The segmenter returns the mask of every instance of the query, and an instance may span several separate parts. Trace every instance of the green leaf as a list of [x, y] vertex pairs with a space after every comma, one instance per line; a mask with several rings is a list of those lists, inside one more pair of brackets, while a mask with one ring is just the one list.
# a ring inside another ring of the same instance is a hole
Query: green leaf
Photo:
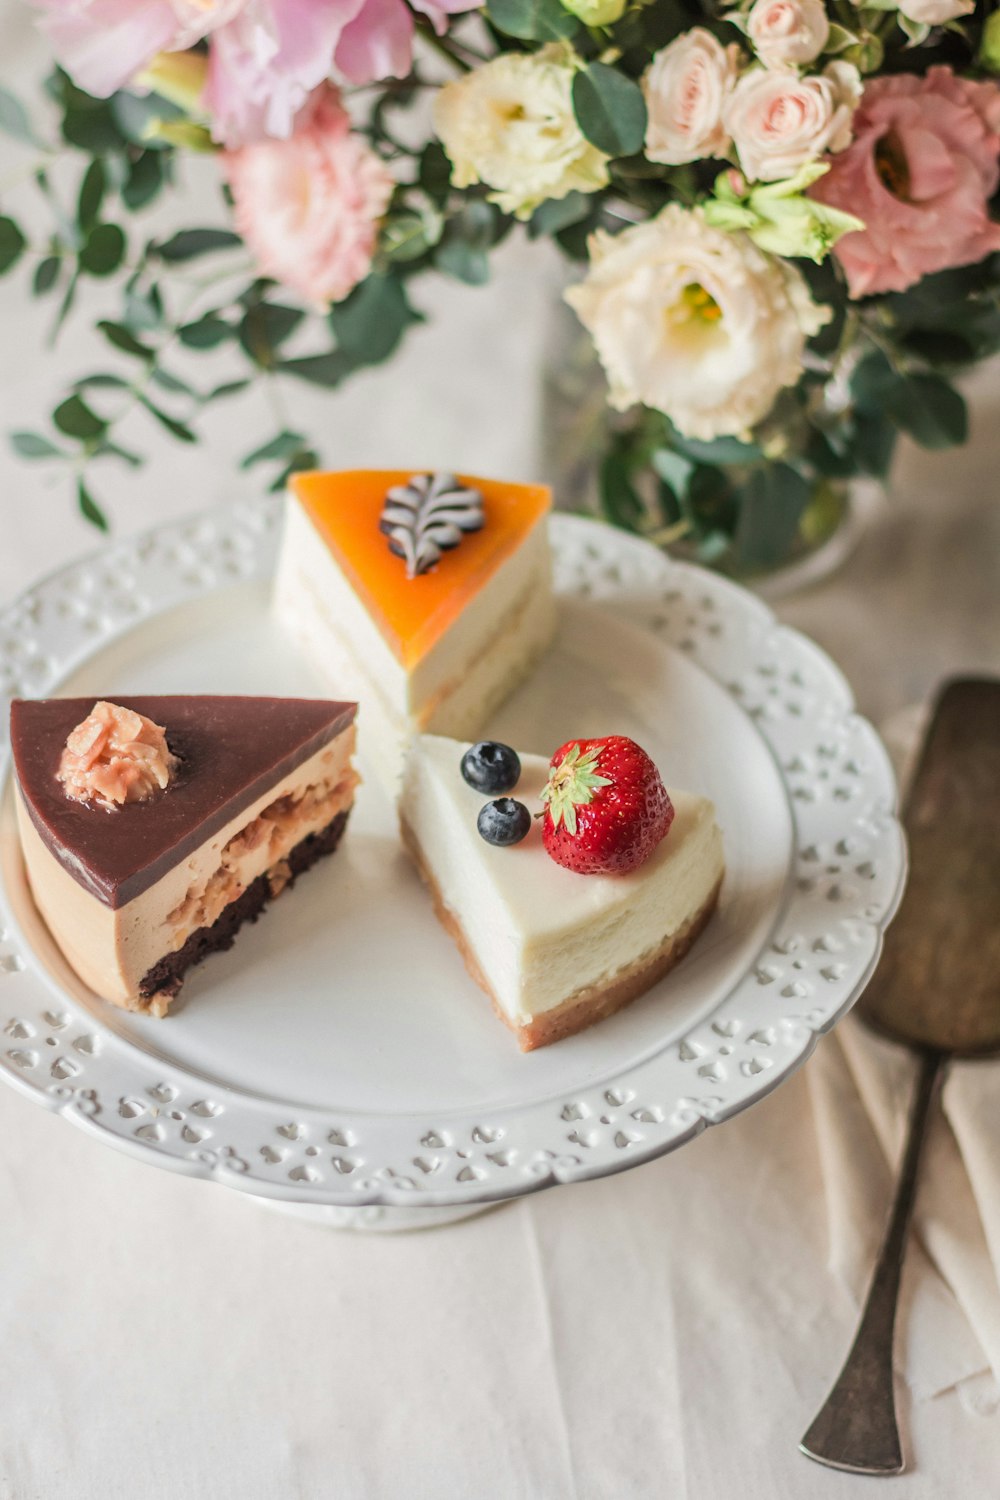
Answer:
[[67, 101], [62, 121], [62, 134], [67, 143], [95, 156], [122, 150], [126, 142], [117, 125], [110, 104], [106, 101], [98, 101], [71, 86], [66, 92]]
[[106, 430], [108, 424], [89, 408], [79, 395], [73, 395], [60, 404], [53, 413], [53, 422], [57, 429], [68, 436], [86, 441], [91, 441], [100, 438]]
[[936, 449], [963, 444], [968, 437], [968, 420], [966, 404], [959, 392], [937, 375], [918, 374], [901, 377], [890, 387], [885, 400], [885, 414], [924, 447]]
[[96, 373], [79, 378], [74, 384], [76, 389], [96, 388], [117, 389], [125, 389], [129, 388], [129, 382], [120, 376], [112, 374]]
[[43, 147], [44, 144], [33, 129], [25, 107], [11, 92], [4, 88], [0, 88], [0, 130], [26, 144]]
[[102, 457], [114, 457], [120, 459], [133, 468], [141, 467], [144, 461], [141, 456], [114, 443], [106, 440], [100, 442], [93, 451], [91, 456], [95, 458]]
[[402, 281], [397, 276], [372, 273], [347, 298], [332, 309], [329, 316], [339, 353], [350, 355], [358, 364], [371, 365], [387, 359], [395, 350], [407, 328], [421, 318], [409, 304]]
[[328, 353], [282, 361], [279, 366], [281, 371], [313, 384], [329, 388], [335, 387], [364, 363], [348, 353], [336, 350]]
[[148, 397], [142, 396], [139, 401], [147, 411], [173, 436], [180, 441], [188, 443], [197, 443], [197, 437], [190, 427], [178, 419], [173, 417], [154, 404]]
[[578, 191], [572, 191], [561, 199], [550, 199], [540, 205], [533, 213], [527, 227], [529, 237], [533, 239], [548, 235], [554, 235], [587, 217], [592, 209], [592, 200], [588, 195]]
[[413, 210], [406, 210], [391, 217], [384, 223], [380, 240], [380, 248], [387, 258], [396, 262], [405, 262], [418, 259], [436, 244], [441, 237], [444, 221], [440, 213], [435, 210], [420, 212]]
[[619, 527], [632, 532], [637, 532], [646, 511], [633, 483], [631, 466], [621, 453], [612, 450], [603, 458], [599, 473], [599, 495], [602, 510], [607, 520]]
[[577, 19], [564, 9], [558, 0], [489, 0], [486, 10], [488, 18], [499, 31], [522, 40], [557, 40], [574, 36], [580, 27]]
[[100, 320], [97, 326], [111, 344], [121, 351], [135, 357], [150, 361], [155, 357], [155, 351], [139, 341], [124, 325], [106, 320]]
[[760, 448], [754, 444], [745, 442], [735, 437], [726, 436], [708, 440], [689, 438], [674, 430], [669, 437], [669, 446], [695, 463], [717, 466], [731, 464], [752, 464], [763, 458]]
[[438, 246], [435, 252], [434, 263], [437, 269], [468, 285], [481, 285], [488, 282], [490, 273], [489, 260], [486, 252], [460, 239], [453, 239]]
[[228, 230], [212, 228], [179, 231], [166, 241], [152, 248], [152, 253], [171, 263], [182, 262], [207, 253], [240, 247], [242, 242], [239, 236]]
[[133, 281], [126, 290], [124, 322], [131, 331], [153, 331], [159, 329], [163, 322], [163, 305], [158, 286], [154, 283], [144, 290]]
[[670, 449], [663, 448], [656, 451], [651, 455], [651, 464], [655, 472], [669, 487], [675, 496], [682, 499], [685, 495], [695, 466], [694, 462], [685, 456]]
[[0, 216], [0, 274], [4, 273], [14, 265], [22, 254], [26, 244], [25, 238], [19, 227], [14, 220], [6, 216]]
[[741, 560], [750, 568], [768, 568], [782, 562], [787, 556], [795, 539], [801, 518], [811, 498], [811, 483], [787, 464], [777, 463], [756, 468], [739, 491], [739, 514], [734, 541]]
[[65, 452], [43, 435], [27, 431], [17, 431], [10, 434], [10, 442], [13, 449], [19, 456], [28, 459], [44, 459], [57, 457], [66, 458]]
[[421, 153], [418, 174], [418, 184], [435, 202], [443, 202], [449, 195], [451, 179], [451, 163], [439, 141], [431, 141]]
[[60, 256], [50, 256], [42, 260], [37, 266], [33, 280], [33, 290], [35, 295], [40, 296], [51, 290], [58, 280], [62, 262]]
[[306, 446], [306, 439], [302, 434], [286, 430], [264, 445], [255, 449], [245, 456], [240, 465], [241, 469], [245, 470], [260, 462], [281, 459], [290, 459]]
[[83, 177], [77, 205], [77, 222], [85, 235], [95, 226], [98, 220], [107, 185], [107, 177], [104, 165], [100, 158], [95, 158], [90, 163]]
[[859, 363], [852, 374], [850, 382], [851, 395], [859, 408], [865, 411], [880, 412], [889, 391], [899, 376], [883, 352], [876, 350], [866, 355]]
[[90, 493], [82, 478], [77, 482], [77, 494], [79, 508], [86, 520], [105, 533], [110, 529], [107, 519], [102, 510]]
[[269, 493], [278, 493], [285, 488], [289, 479], [293, 474], [306, 470], [319, 468], [319, 457], [315, 450], [307, 447], [303, 447], [295, 453], [291, 460], [268, 487]]
[[162, 389], [172, 393], [195, 397], [198, 395], [190, 385], [161, 367], [156, 367], [151, 372], [151, 381]]
[[646, 106], [640, 87], [631, 79], [607, 64], [595, 62], [575, 75], [572, 87], [573, 108], [580, 128], [587, 140], [610, 157], [625, 157], [640, 151], [644, 141], [647, 117]]
[[203, 399], [207, 402], [225, 398], [242, 392], [249, 388], [252, 382], [246, 378], [233, 381], [222, 383], [207, 393]]
[[207, 314], [196, 321], [182, 326], [178, 332], [179, 341], [187, 347], [194, 349], [210, 349], [215, 348], [235, 335], [236, 330], [222, 318], [212, 314]]
[[78, 258], [81, 270], [91, 275], [100, 277], [112, 274], [121, 265], [126, 249], [126, 240], [122, 228], [113, 224], [106, 223], [96, 225], [89, 233]]
[[[162, 145], [148, 137], [147, 132], [154, 123], [160, 121], [170, 121], [182, 118], [182, 110], [160, 96], [151, 93], [140, 95], [127, 91], [122, 91], [113, 96], [109, 102], [112, 119], [118, 131], [124, 140], [144, 149], [159, 153], [163, 150]], [[164, 156], [169, 156], [169, 151], [163, 151]]]
[[270, 368], [274, 365], [276, 351], [302, 321], [304, 313], [299, 309], [261, 302], [250, 307], [242, 320], [239, 330], [240, 341], [248, 356], [262, 368]]
[[165, 153], [153, 150], [146, 150], [130, 163], [127, 177], [121, 191], [122, 200], [127, 208], [133, 212], [139, 210], [155, 199], [165, 182]]
[[885, 478], [889, 473], [898, 433], [892, 422], [877, 414], [869, 414], [859, 411], [854, 414], [852, 448], [857, 465], [860, 470], [881, 479]]

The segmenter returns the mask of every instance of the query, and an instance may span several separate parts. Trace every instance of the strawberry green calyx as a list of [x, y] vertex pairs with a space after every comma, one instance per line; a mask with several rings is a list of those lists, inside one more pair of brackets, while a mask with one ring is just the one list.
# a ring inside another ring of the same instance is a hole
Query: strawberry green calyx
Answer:
[[597, 774], [600, 761], [600, 749], [592, 749], [583, 754], [580, 744], [574, 744], [551, 771], [546, 785], [541, 794], [541, 800], [546, 803], [553, 828], [558, 828], [561, 821], [570, 835], [575, 835], [577, 830], [576, 808], [592, 803], [596, 789], [611, 785], [611, 779]]

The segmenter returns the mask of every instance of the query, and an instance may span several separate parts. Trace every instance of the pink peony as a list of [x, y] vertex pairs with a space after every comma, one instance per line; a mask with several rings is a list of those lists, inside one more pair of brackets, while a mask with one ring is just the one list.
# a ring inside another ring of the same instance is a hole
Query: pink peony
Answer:
[[286, 284], [310, 303], [324, 305], [345, 297], [369, 270], [376, 241], [378, 221], [388, 205], [394, 184], [388, 168], [360, 137], [351, 132], [349, 119], [334, 88], [328, 85], [317, 91], [289, 140], [260, 142], [224, 153], [224, 170], [233, 194], [235, 226], [255, 256], [261, 273]]
[[[412, 11], [403, 0], [244, 0], [239, 15], [213, 36], [204, 102], [212, 118], [213, 136], [231, 147], [267, 136], [283, 138], [291, 136], [298, 115], [314, 90], [335, 70], [352, 83], [361, 84], [389, 77], [405, 77], [412, 67], [414, 23]], [[445, 27], [447, 14], [473, 8], [480, 0], [413, 0], [416, 7], [426, 13], [439, 33]]]
[[978, 261], [1000, 247], [1000, 226], [989, 219], [988, 202], [1000, 183], [1000, 84], [956, 78], [950, 68], [938, 65], [922, 77], [906, 74], [876, 78], [867, 83], [854, 120], [854, 140], [848, 148], [830, 159], [830, 170], [810, 191], [815, 198], [862, 218], [866, 228], [843, 236], [833, 252], [843, 264], [852, 297], [907, 289], [929, 273]]
[[107, 97], [125, 84], [160, 51], [185, 49], [235, 18], [247, 0], [34, 0], [45, 13], [42, 23], [58, 60], [79, 87], [96, 96]]

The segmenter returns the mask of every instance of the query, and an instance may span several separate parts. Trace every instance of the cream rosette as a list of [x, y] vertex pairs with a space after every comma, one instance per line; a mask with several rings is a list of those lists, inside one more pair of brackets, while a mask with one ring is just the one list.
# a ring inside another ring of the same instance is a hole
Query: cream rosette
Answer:
[[796, 68], [814, 61], [824, 50], [830, 35], [830, 21], [823, 0], [756, 0], [748, 15], [746, 25], [747, 36], [757, 56], [768, 68]]
[[814, 303], [797, 268], [758, 249], [746, 235], [710, 227], [701, 210], [669, 205], [655, 218], [613, 236], [599, 230], [590, 240], [590, 269], [585, 279], [565, 295], [590, 333], [610, 383], [609, 402], [621, 411], [639, 402], [665, 413], [683, 434], [700, 439], [745, 433], [768, 414], [780, 389], [796, 383], [802, 371], [805, 342], [831, 318], [829, 309]]

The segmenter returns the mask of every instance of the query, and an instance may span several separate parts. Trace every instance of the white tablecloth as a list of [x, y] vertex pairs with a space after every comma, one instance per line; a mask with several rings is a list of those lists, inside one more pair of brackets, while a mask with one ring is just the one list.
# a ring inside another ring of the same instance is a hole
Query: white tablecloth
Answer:
[[[398, 1236], [360, 1236], [304, 1226], [219, 1188], [176, 1178], [107, 1149], [1, 1087], [0, 1107], [0, 1500], [293, 1500], [661, 1500], [838, 1500], [867, 1483], [811, 1465], [795, 1448], [849, 1345], [891, 1173], [852, 1087], [848, 1032], [765, 1102], [663, 1161], [592, 1185], [552, 1191], [448, 1229]], [[995, 574], [1000, 513], [991, 500], [1000, 452], [994, 378], [978, 380], [973, 447], [959, 455], [902, 454], [895, 500], [844, 575], [780, 608], [835, 654], [853, 679], [862, 708], [878, 719], [923, 695], [943, 671], [1000, 663]], [[435, 323], [413, 335], [404, 357], [331, 399], [309, 395], [305, 420], [325, 426], [329, 463], [441, 464], [529, 477], [536, 438], [536, 382], [548, 291], [531, 250], [511, 249], [491, 289], [427, 288]], [[982, 1342], [919, 1247], [908, 1261], [900, 1353], [900, 1403], [914, 1468], [891, 1488], [903, 1500], [962, 1500], [996, 1493], [1000, 1471], [1000, 1395]], [[157, 460], [138, 474], [108, 470], [101, 489], [121, 533], [251, 490], [231, 461], [262, 437], [263, 405], [212, 414], [204, 449], [180, 450], [141, 425], [134, 436]], [[0, 602], [96, 541], [43, 471], [1, 452]], [[11, 281], [0, 283], [2, 427], [35, 427], [61, 381], [102, 359], [94, 340], [73, 331], [57, 356], [42, 350], [44, 316]], [[862, 1189], [848, 1215], [830, 1196], [830, 1099], [840, 1099]], [[20, 22], [3, 22], [5, 53], [26, 90], [41, 60]]]

